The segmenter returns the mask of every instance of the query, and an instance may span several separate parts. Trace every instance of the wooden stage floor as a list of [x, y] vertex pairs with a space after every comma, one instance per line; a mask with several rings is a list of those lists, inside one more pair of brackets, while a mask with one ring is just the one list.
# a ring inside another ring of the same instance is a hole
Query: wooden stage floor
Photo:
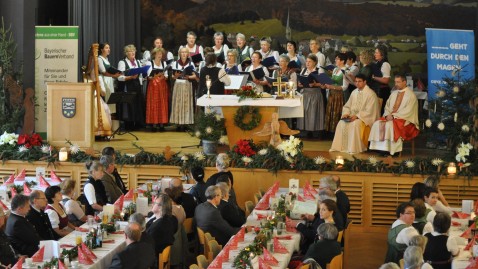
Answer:
[[[203, 150], [199, 145], [200, 140], [191, 136], [186, 132], [179, 132], [168, 130], [164, 132], [134, 131], [132, 133], [140, 139], [136, 141], [134, 137], [129, 134], [125, 134], [116, 136], [110, 141], [96, 141], [93, 146], [94, 150], [99, 154], [104, 147], [111, 146], [122, 152], [136, 154], [139, 150], [132, 144], [135, 143], [147, 151], [157, 153], [163, 152], [166, 146], [170, 146], [173, 152], [192, 153]], [[346, 153], [332, 152], [328, 152], [333, 139], [318, 139], [300, 138], [304, 143], [304, 150], [305, 154], [311, 157], [315, 157], [321, 155], [326, 158], [335, 158], [336, 155], [341, 155], [348, 159], [352, 159], [352, 155]], [[420, 157], [432, 156], [437, 157], [446, 153], [446, 151], [425, 148], [426, 141], [424, 135], [419, 135], [415, 140], [415, 156], [422, 156]], [[401, 156], [393, 158], [393, 161], [405, 160], [413, 157], [410, 142], [406, 142]], [[382, 159], [377, 152], [365, 152], [353, 155], [360, 159], [365, 159], [372, 155]], [[224, 152], [228, 150], [228, 146], [220, 146], [218, 152]]]

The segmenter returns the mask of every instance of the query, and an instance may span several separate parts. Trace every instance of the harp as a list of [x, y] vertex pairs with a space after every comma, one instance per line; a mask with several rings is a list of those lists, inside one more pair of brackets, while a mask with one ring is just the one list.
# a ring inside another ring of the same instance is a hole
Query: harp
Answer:
[[94, 94], [94, 98], [93, 99], [95, 104], [94, 107], [94, 126], [95, 126], [94, 130], [95, 136], [101, 136], [103, 137], [112, 135], [111, 116], [107, 110], [107, 107], [101, 97], [102, 91], [100, 83], [98, 63], [98, 54], [99, 44], [96, 43], [91, 45], [88, 55], [88, 60], [86, 68], [85, 76], [89, 76], [92, 81], [92, 86]]

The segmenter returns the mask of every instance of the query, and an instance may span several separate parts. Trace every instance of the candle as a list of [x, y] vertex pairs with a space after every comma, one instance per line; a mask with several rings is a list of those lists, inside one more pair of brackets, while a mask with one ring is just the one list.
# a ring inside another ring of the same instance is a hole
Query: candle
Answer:
[[336, 164], [339, 165], [343, 165], [344, 164], [344, 160], [342, 156], [337, 156], [336, 160]]
[[448, 167], [447, 170], [448, 174], [452, 175], [456, 174], [456, 167], [455, 163], [451, 162], [450, 162]]
[[436, 102], [435, 100], [434, 107], [434, 113], [436, 113]]
[[59, 161], [67, 161], [68, 159], [68, 150], [67, 152], [66, 147], [65, 149], [64, 147], [60, 149], [59, 154]]
[[454, 122], [457, 122], [458, 113], [456, 112], [454, 116]]

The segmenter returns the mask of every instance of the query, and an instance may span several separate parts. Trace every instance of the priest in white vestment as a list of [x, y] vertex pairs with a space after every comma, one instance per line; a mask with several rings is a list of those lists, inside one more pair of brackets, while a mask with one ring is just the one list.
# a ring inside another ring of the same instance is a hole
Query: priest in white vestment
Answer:
[[397, 89], [392, 92], [386, 104], [384, 113], [382, 118], [381, 118], [373, 124], [369, 139], [370, 143], [370, 149], [375, 150], [387, 151], [392, 155], [402, 151], [403, 141], [406, 140], [411, 140], [419, 134], [418, 107], [418, 101], [413, 91], [407, 87], [406, 81], [406, 77], [402, 75], [395, 75], [395, 88]]
[[380, 110], [377, 97], [374, 91], [367, 86], [366, 76], [359, 74], [355, 78], [355, 84], [357, 87], [351, 94], [350, 98], [344, 106], [342, 112], [342, 117], [336, 128], [334, 139], [330, 151], [337, 151], [351, 153], [349, 154], [359, 153], [367, 150], [368, 138], [372, 124], [379, 118]]

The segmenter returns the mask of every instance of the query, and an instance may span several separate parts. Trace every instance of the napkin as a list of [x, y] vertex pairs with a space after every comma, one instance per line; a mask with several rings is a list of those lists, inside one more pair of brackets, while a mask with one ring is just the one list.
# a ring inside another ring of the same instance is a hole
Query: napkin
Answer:
[[266, 203], [264, 200], [265, 199], [261, 199], [258, 203], [255, 208], [257, 210], [265, 210], [269, 208], [269, 204], [268, 200]]
[[274, 237], [280, 240], [292, 240], [292, 235], [284, 235], [282, 236], [276, 236]]
[[43, 262], [44, 254], [45, 250], [45, 246], [43, 246], [31, 257], [33, 262]]
[[13, 267], [10, 268], [12, 269], [22, 269], [23, 265], [24, 257], [21, 257]]
[[133, 189], [131, 189], [124, 195], [124, 199], [127, 200], [132, 200], [134, 195], [134, 193]]
[[451, 224], [453, 226], [461, 226], [461, 223], [460, 222], [452, 221]]
[[297, 232], [296, 227], [295, 229], [296, 225], [289, 217], [286, 217], [286, 231], [289, 232]]
[[304, 196], [306, 199], [311, 200], [315, 200], [315, 198], [311, 192], [310, 191], [310, 190], [304, 188], [303, 190]]
[[45, 188], [50, 187], [50, 185], [45, 179], [42, 175], [39, 175], [38, 179], [40, 187]]
[[93, 262], [83, 250], [82, 247], [78, 247], [78, 260], [80, 264], [90, 265], [94, 263]]
[[23, 185], [23, 194], [28, 196], [29, 195], [30, 195], [32, 191], [25, 182]]
[[72, 248], [76, 246], [69, 244], [68, 244], [62, 244], [61, 243], [60, 248]]
[[13, 199], [17, 193], [15, 188], [11, 187], [10, 189], [11, 193], [11, 198]]
[[61, 260], [59, 258], [58, 263], [58, 269], [67, 269], [67, 268]]
[[245, 227], [242, 227], [238, 232], [236, 235], [238, 237], [238, 241], [239, 239], [242, 243], [244, 241], [245, 231]]
[[297, 200], [303, 202], [305, 202], [305, 200], [301, 195], [297, 194]]
[[272, 266], [276, 266], [278, 265], [278, 261], [273, 256], [267, 249], [263, 247], [263, 251], [264, 261], [268, 263], [268, 264]]
[[0, 207], [1, 205], [4, 211], [8, 211], [9, 210], [7, 206], [1, 201], [3, 200], [0, 200]]
[[223, 260], [229, 260], [229, 256], [230, 246], [228, 245], [226, 245], [220, 253], [219, 256], [221, 256]]
[[26, 174], [26, 170], [24, 169], [23, 169], [20, 174], [19, 174], [15, 177], [14, 181], [25, 181]]
[[476, 225], [475, 227], [475, 223], [473, 223], [469, 228], [460, 235], [460, 237], [466, 238], [470, 238], [471, 234], [471, 230], [474, 229], [475, 229]]
[[14, 172], [8, 179], [9, 180], [6, 180], [3, 184], [3, 185], [7, 186], [5, 185], [10, 185], [14, 183], [15, 176]]
[[124, 194], [122, 195], [114, 202], [114, 206], [120, 210], [118, 211], [122, 211], [123, 209], [124, 199], [125, 195]]
[[274, 252], [279, 253], [288, 253], [288, 250], [280, 243], [278, 238], [273, 238]]
[[82, 250], [89, 258], [93, 260], [93, 259], [97, 259], [97, 256], [88, 248], [84, 242], [81, 245]]
[[478, 269], [478, 263], [475, 258], [471, 257], [469, 261], [470, 261], [469, 265], [465, 268], [467, 269]]
[[208, 267], [209, 268], [214, 269], [218, 269], [222, 268], [222, 258], [219, 256], [217, 256], [211, 263]]
[[471, 215], [466, 213], [453, 211], [452, 218], [466, 219], [470, 217], [470, 216]]
[[259, 269], [271, 269], [271, 267], [267, 264], [265, 260], [260, 257], [258, 258], [259, 262]]
[[56, 174], [54, 171], [50, 171], [50, 177], [52, 182], [56, 182], [61, 183], [62, 181]]

